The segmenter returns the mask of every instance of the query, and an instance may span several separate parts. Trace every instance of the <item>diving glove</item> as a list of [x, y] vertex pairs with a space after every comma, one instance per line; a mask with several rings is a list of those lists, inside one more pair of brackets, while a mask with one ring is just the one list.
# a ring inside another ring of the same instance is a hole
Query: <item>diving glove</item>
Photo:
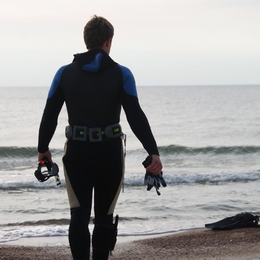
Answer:
[[[152, 174], [154, 173], [146, 172], [144, 179], [144, 184], [147, 185], [147, 190], [150, 191], [154, 186], [158, 195], [162, 195], [161, 194], [159, 191], [160, 186], [166, 187], [167, 186], [166, 182], [163, 177], [163, 173], [161, 170], [161, 173], [157, 175]], [[143, 165], [146, 169], [151, 163], [152, 161], [152, 157], [150, 154], [143, 163]]]

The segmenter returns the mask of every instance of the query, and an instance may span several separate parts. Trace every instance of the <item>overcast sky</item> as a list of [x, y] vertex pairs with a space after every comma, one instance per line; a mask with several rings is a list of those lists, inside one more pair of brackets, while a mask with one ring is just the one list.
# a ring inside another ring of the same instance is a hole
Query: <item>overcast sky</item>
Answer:
[[0, 67], [0, 86], [49, 86], [58, 68], [72, 61], [73, 54], [86, 51], [83, 39], [83, 29], [86, 23], [94, 14], [105, 17], [114, 25], [115, 31], [112, 48], [110, 55], [117, 62], [130, 68], [134, 75], [138, 86], [160, 85], [202, 85], [235, 84], [260, 84], [260, 0], [124, 0], [1, 0], [0, 29], [1, 38], [0, 45], [1, 58]]

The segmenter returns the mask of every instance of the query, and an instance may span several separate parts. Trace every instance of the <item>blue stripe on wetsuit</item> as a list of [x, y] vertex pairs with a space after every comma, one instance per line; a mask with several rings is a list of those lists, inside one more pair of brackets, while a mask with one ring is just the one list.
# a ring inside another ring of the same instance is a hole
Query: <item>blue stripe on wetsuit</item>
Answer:
[[63, 72], [66, 66], [67, 68], [67, 65], [66, 65], [65, 65], [61, 67], [56, 73], [52, 82], [48, 95], [48, 99], [52, 97], [53, 97], [53, 96], [55, 93], [60, 83], [60, 80]]
[[131, 71], [127, 68], [121, 65], [119, 65], [120, 68], [122, 72], [123, 76], [124, 88], [127, 94], [137, 97], [137, 92], [136, 87], [135, 80]]
[[91, 63], [87, 64], [85, 64], [82, 68], [83, 70], [91, 72], [97, 72], [99, 70], [101, 61], [103, 54], [101, 53], [97, 53], [99, 54], [96, 54], [94, 59]]

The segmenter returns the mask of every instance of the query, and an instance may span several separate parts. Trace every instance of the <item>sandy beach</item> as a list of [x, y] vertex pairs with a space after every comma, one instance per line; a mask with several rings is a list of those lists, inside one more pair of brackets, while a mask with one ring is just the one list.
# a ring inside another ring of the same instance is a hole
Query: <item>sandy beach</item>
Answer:
[[[247, 228], [225, 231], [214, 231], [202, 228], [198, 229], [145, 239], [136, 239], [125, 242], [120, 237], [115, 249], [109, 259], [118, 259], [131, 260], [138, 259], [142, 260], [147, 259], [161, 260], [170, 259], [186, 260], [191, 259], [206, 259], [245, 260], [253, 260], [260, 259], [260, 228]], [[0, 244], [0, 259], [43, 259], [56, 260], [60, 259], [67, 260], [72, 259], [68, 243], [64, 240], [54, 245], [53, 241], [48, 243], [40, 243], [41, 237], [38, 242], [34, 240], [31, 244], [28, 244], [29, 239], [20, 242]], [[60, 238], [56, 238], [57, 242]]]

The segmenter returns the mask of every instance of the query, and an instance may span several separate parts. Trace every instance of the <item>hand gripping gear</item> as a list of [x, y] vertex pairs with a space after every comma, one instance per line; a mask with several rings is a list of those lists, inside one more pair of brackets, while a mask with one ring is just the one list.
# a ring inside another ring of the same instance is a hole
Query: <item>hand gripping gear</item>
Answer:
[[40, 183], [41, 182], [47, 181], [50, 177], [55, 177], [56, 182], [57, 186], [61, 184], [58, 173], [59, 172], [59, 168], [57, 164], [55, 163], [50, 163], [47, 158], [43, 158], [45, 159], [39, 161], [37, 169], [34, 174]]
[[[144, 179], [144, 184], [147, 185], [147, 190], [150, 191], [154, 186], [158, 195], [162, 195], [161, 194], [159, 191], [160, 186], [166, 187], [167, 186], [166, 182], [162, 176], [163, 174], [162, 170], [161, 173], [157, 175], [155, 175], [149, 172], [146, 172]], [[151, 164], [152, 160], [152, 156], [150, 154], [143, 163], [144, 167], [146, 168]]]

